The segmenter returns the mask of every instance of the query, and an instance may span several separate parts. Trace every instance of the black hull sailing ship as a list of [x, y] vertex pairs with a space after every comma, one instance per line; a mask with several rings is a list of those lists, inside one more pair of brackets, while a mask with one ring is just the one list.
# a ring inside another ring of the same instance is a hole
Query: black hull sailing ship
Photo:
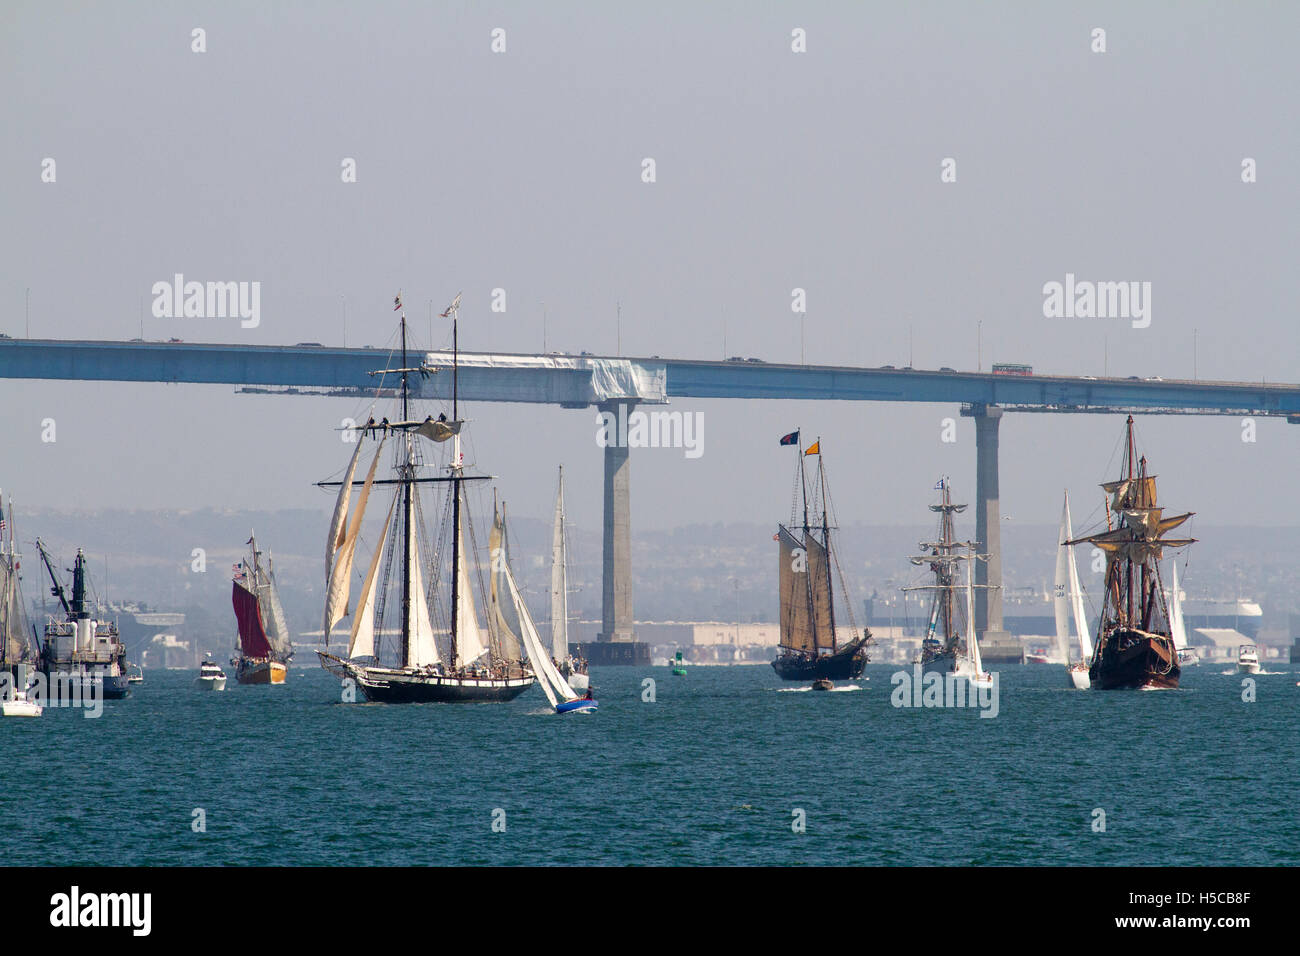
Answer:
[[250, 557], [235, 567], [232, 585], [232, 602], [237, 621], [239, 654], [231, 658], [237, 682], [241, 684], [279, 685], [285, 682], [288, 664], [293, 656], [291, 638], [276, 587], [271, 557], [257, 549], [254, 535], [246, 542], [251, 548]]
[[[852, 637], [842, 644], [837, 638], [834, 577], [840, 571], [833, 547], [830, 499], [819, 440], [805, 451], [799, 443], [799, 432], [784, 437], [781, 442], [798, 446], [796, 508], [802, 500], [802, 508], [792, 515], [789, 525], [779, 525], [777, 534], [779, 567], [780, 651], [772, 665], [779, 678], [790, 681], [827, 679], [844, 680], [860, 677], [868, 660], [867, 649], [871, 636], [866, 628], [859, 635], [842, 577], [839, 573], [840, 593], [844, 596]], [[813, 489], [810, 495], [804, 459], [815, 454], [818, 460]]]
[[1089, 543], [1106, 553], [1105, 594], [1096, 644], [1089, 671], [1090, 687], [1101, 690], [1178, 688], [1181, 670], [1160, 574], [1160, 560], [1164, 549], [1188, 546], [1196, 539], [1170, 539], [1163, 536], [1193, 516], [1191, 512], [1165, 518], [1157, 500], [1155, 476], [1148, 474], [1146, 457], [1137, 458], [1132, 416], [1127, 417], [1126, 441], [1120, 479], [1102, 484], [1106, 495], [1107, 530], [1068, 543]]
[[[532, 670], [521, 660], [518, 644], [501, 625], [493, 601], [487, 600], [489, 626], [480, 627], [471, 575], [467, 535], [472, 536], [465, 485], [492, 476], [466, 475], [462, 460], [458, 392], [458, 296], [442, 316], [453, 319], [452, 416], [411, 420], [409, 375], [424, 376], [439, 371], [424, 364], [408, 366], [406, 316], [401, 314], [401, 367], [378, 370], [375, 375], [400, 375], [400, 420], [375, 423], [373, 417], [357, 430], [357, 446], [343, 482], [321, 482], [321, 486], [340, 486], [326, 549], [327, 597], [323, 624], [327, 643], [333, 627], [348, 614], [349, 591], [361, 524], [374, 485], [390, 486], [396, 489], [364, 578], [361, 598], [352, 613], [347, 657], [318, 651], [322, 666], [344, 682], [351, 682], [369, 701], [392, 703], [509, 701], [536, 683]], [[441, 526], [435, 539], [425, 533], [421, 489], [428, 484], [446, 487]], [[353, 480], [365, 435], [379, 442], [349, 521]], [[441, 475], [422, 475], [424, 439], [451, 452]], [[395, 436], [394, 478], [376, 481], [375, 475], [388, 437]], [[506, 561], [503, 551], [492, 554], [493, 564]], [[385, 637], [397, 637], [395, 648], [386, 647]], [[442, 581], [444, 555], [451, 567]], [[429, 588], [425, 587], [425, 568], [430, 569]]]

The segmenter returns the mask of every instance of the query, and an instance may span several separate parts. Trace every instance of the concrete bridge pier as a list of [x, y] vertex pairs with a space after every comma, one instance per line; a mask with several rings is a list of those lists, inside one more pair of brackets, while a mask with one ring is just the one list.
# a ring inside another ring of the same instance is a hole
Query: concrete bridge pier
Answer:
[[976, 627], [982, 659], [992, 663], [1023, 662], [1023, 648], [1018, 638], [1004, 630], [1000, 529], [999, 454], [999, 428], [1003, 410], [999, 406], [978, 404], [963, 410], [963, 414], [974, 418], [976, 429], [976, 538], [986, 559], [976, 561], [974, 570]]
[[602, 587], [602, 625], [595, 644], [583, 645], [582, 654], [594, 664], [641, 664], [650, 662], [648, 645], [636, 641], [634, 631], [631, 559], [630, 460], [627, 439], [628, 419], [636, 405], [636, 400], [613, 400], [597, 404], [598, 411], [607, 417], [604, 463]]

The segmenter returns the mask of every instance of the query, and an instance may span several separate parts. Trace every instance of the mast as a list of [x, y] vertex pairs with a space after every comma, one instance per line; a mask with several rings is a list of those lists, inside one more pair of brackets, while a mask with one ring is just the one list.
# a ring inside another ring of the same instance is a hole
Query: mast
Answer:
[[818, 474], [822, 495], [823, 539], [825, 558], [827, 594], [832, 655], [837, 651], [833, 590], [831, 570], [832, 556], [827, 502], [826, 479], [824, 469], [824, 463], [820, 449], [820, 435], [815, 446], [818, 448]]
[[[402, 645], [402, 667], [407, 666], [410, 659], [410, 627], [411, 605], [410, 582], [410, 559], [412, 504], [412, 486], [409, 479], [412, 475], [412, 444], [409, 431], [406, 435], [406, 461], [402, 469], [403, 525], [404, 541], [402, 555], [402, 621], [401, 625]], [[402, 421], [409, 420], [408, 410], [407, 333], [405, 312], [403, 307], [401, 315], [401, 330], [402, 366], [401, 380], [402, 396]], [[454, 606], [453, 602], [453, 636], [454, 632]]]
[[[450, 641], [450, 667], [457, 667], [457, 649], [459, 606], [460, 544], [461, 523], [460, 437], [458, 432], [453, 438], [453, 451], [451, 469], [451, 482], [453, 498], [452, 533], [452, 571]], [[453, 422], [458, 421], [458, 294], [457, 298], [448, 310], [451, 314], [453, 329]]]
[[[1126, 579], [1127, 589], [1125, 601], [1126, 605], [1126, 624], [1132, 627], [1133, 619], [1133, 568], [1131, 554], [1126, 559]], [[1127, 475], [1130, 484], [1135, 476], [1134, 463], [1133, 419], [1131, 415], [1127, 417], [1126, 457]]]

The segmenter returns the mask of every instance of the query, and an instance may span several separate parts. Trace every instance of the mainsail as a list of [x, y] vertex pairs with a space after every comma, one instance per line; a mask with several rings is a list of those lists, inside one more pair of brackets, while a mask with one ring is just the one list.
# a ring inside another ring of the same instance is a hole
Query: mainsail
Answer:
[[816, 647], [810, 597], [807, 552], [800, 540], [783, 525], [778, 530], [780, 645], [789, 649], [811, 651]]
[[379, 588], [379, 578], [377, 573], [383, 551], [383, 543], [386, 539], [399, 496], [395, 496], [385, 519], [383, 529], [378, 537], [363, 586], [363, 595], [361, 605], [353, 615], [348, 654], [349, 658], [368, 657], [376, 657], [374, 617], [376, 598]]
[[[464, 500], [459, 515], [461, 525], [456, 542], [459, 555], [458, 568], [454, 585], [457, 589], [456, 618], [456, 644], [457, 660], [452, 664], [472, 664], [486, 653], [487, 649], [477, 616], [465, 548], [464, 513], [469, 504]], [[458, 488], [457, 493], [463, 495], [463, 490]]]
[[[1058, 649], [1067, 663], [1072, 659], [1072, 653], [1077, 646], [1083, 660], [1089, 660], [1092, 651], [1075, 555], [1071, 546], [1067, 544], [1073, 537], [1068, 496], [1068, 492], [1065, 497], [1059, 534], [1054, 595], [1054, 607]], [[1071, 641], [1071, 618], [1076, 639]]]
[[975, 624], [972, 572], [972, 562], [967, 561], [966, 566], [966, 584], [965, 588], [966, 606], [966, 641], [969, 654], [974, 671], [974, 677], [980, 677], [984, 675]]
[[1187, 649], [1187, 637], [1185, 624], [1182, 611], [1182, 602], [1178, 574], [1177, 562], [1175, 560], [1172, 567], [1172, 582], [1170, 608], [1170, 628], [1176, 651], [1181, 651]]
[[537, 630], [519, 592], [508, 566], [505, 567], [504, 576], [510, 599], [516, 610], [519, 618], [523, 641], [539, 683], [552, 706], [556, 706], [559, 699], [569, 701], [576, 700], [577, 696], [555, 667], [546, 648], [542, 646]]
[[520, 660], [523, 655], [519, 636], [520, 626], [517, 613], [504, 582], [504, 570], [510, 561], [509, 545], [505, 530], [504, 503], [499, 513], [494, 502], [493, 523], [489, 537], [490, 576], [488, 618], [491, 647], [496, 657], [505, 660]]
[[[340, 541], [333, 557], [333, 566], [328, 568], [324, 628], [327, 644], [330, 631], [337, 622], [347, 615], [353, 561], [356, 547], [360, 534], [360, 528], [387, 434], [379, 442], [369, 469], [352, 519], [345, 532], [341, 527], [337, 532], [331, 527], [331, 541]], [[353, 463], [343, 487], [343, 494], [349, 491], [356, 456], [354, 452]], [[346, 500], [340, 498], [340, 506], [336, 506], [336, 517], [341, 512], [346, 517]], [[335, 538], [335, 534], [339, 534], [342, 538]]]
[[569, 657], [568, 638], [567, 563], [567, 551], [563, 489], [563, 475], [561, 467], [556, 500], [553, 526], [551, 584], [551, 654], [556, 661], [563, 661]]

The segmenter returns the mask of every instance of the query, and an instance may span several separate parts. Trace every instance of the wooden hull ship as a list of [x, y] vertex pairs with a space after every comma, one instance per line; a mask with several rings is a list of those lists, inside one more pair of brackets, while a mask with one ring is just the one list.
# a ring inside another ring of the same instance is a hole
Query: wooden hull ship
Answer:
[[[835, 573], [839, 570], [833, 549], [829, 494], [819, 440], [804, 451], [797, 431], [781, 439], [783, 444], [796, 444], [799, 449], [796, 479], [802, 499], [802, 511], [792, 516], [790, 524], [777, 526], [780, 621], [780, 655], [771, 663], [778, 677], [786, 681], [843, 680], [860, 677], [869, 659], [867, 649], [872, 636], [865, 627], [859, 635], [841, 574], [839, 582], [853, 637], [841, 645], [836, 634]], [[816, 454], [817, 467], [811, 495], [803, 459]]]
[[1155, 475], [1148, 474], [1146, 457], [1138, 457], [1134, 435], [1134, 419], [1126, 418], [1126, 442], [1120, 479], [1101, 485], [1106, 494], [1107, 530], [1066, 543], [1089, 543], [1106, 553], [1105, 597], [1089, 672], [1092, 689], [1163, 689], [1179, 687], [1181, 668], [1159, 568], [1164, 549], [1187, 546], [1196, 540], [1165, 538], [1166, 534], [1193, 516], [1190, 512], [1166, 518], [1157, 502]]

